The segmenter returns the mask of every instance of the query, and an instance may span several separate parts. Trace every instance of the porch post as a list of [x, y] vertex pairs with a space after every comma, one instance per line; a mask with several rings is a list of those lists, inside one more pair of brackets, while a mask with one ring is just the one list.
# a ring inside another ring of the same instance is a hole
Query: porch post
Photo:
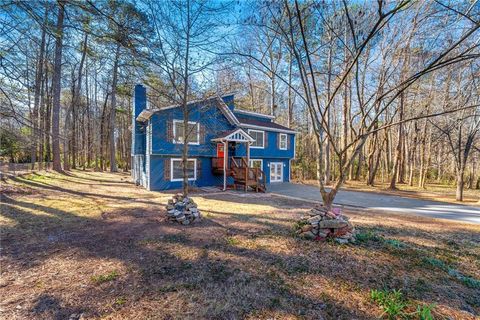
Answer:
[[250, 144], [252, 143], [248, 142], [246, 144], [247, 151], [246, 149], [247, 161], [247, 166], [249, 166], [250, 154]]
[[224, 149], [224, 167], [223, 165], [224, 182], [223, 191], [225, 191], [227, 186], [227, 177], [226, 172], [227, 168], [228, 154], [227, 141], [223, 141]]

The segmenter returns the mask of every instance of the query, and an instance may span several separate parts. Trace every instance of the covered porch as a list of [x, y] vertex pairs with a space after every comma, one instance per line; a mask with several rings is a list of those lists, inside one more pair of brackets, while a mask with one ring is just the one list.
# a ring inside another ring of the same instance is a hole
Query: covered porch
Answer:
[[[224, 133], [219, 137], [210, 140], [216, 144], [216, 157], [212, 158], [212, 173], [215, 175], [223, 175], [223, 190], [225, 191], [229, 187], [236, 189], [242, 187], [246, 192], [250, 187], [257, 192], [261, 191], [266, 192], [265, 179], [265, 175], [260, 168], [254, 168], [250, 167], [250, 146], [255, 140], [242, 129], [236, 129], [231, 131]], [[241, 148], [237, 148], [243, 143], [245, 146], [245, 153], [241, 152], [237, 152]], [[233, 184], [228, 184], [229, 177], [233, 179]]]

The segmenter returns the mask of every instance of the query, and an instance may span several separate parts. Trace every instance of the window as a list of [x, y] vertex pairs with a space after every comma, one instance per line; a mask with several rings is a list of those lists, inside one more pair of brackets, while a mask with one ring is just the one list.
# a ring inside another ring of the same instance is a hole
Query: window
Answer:
[[187, 139], [184, 139], [184, 125], [183, 120], [174, 120], [173, 125], [174, 143], [183, 144], [187, 140], [188, 144], [199, 144], [200, 138], [199, 122], [188, 122]]
[[251, 144], [251, 148], [258, 148], [263, 149], [264, 147], [264, 139], [265, 133], [264, 131], [254, 130], [248, 130], [248, 133], [255, 141]]
[[282, 150], [286, 150], [288, 149], [287, 136], [288, 138], [287, 134], [284, 134], [280, 133], [279, 136], [279, 149]]
[[250, 163], [249, 166], [253, 168], [256, 168], [263, 169], [263, 160], [261, 159], [250, 159]]
[[[171, 159], [171, 169], [170, 180], [173, 181], [183, 181], [183, 166], [182, 159], [176, 158], [178, 159]], [[188, 159], [187, 164], [187, 171], [188, 181], [192, 181], [196, 180], [196, 173], [197, 175], [196, 169], [197, 159]]]

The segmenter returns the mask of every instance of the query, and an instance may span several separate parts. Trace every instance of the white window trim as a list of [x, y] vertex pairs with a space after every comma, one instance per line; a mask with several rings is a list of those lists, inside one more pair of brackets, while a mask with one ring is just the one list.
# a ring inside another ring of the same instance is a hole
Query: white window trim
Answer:
[[[199, 122], [192, 121], [188, 121], [188, 124], [193, 124], [197, 126], [197, 141], [195, 142], [190, 142], [187, 144], [192, 145], [199, 145], [200, 143], [200, 126]], [[177, 141], [176, 138], [176, 123], [182, 123], [183, 125], [183, 120], [173, 120], [173, 141], [171, 141], [175, 144], [184, 144], [184, 142]]]
[[252, 162], [255, 161], [260, 161], [261, 163], [260, 169], [263, 171], [263, 159], [249, 159], [250, 163], [249, 164], [250, 167], [253, 167]]
[[[283, 133], [280, 133], [279, 136], [279, 150], [288, 150], [288, 135]], [[282, 137], [285, 137], [285, 146], [283, 149], [282, 146]]]
[[[182, 161], [182, 159], [180, 158], [171, 158], [170, 167], [170, 181], [172, 182], [176, 182], [183, 181], [183, 177], [178, 179], [174, 179], [173, 176], [173, 162], [176, 161]], [[197, 177], [197, 159], [195, 158], [188, 158], [187, 161], [194, 161], [194, 178], [188, 178], [188, 181], [196, 181]]]
[[263, 141], [262, 146], [255, 146], [251, 145], [250, 148], [253, 149], [264, 149], [265, 147], [265, 142], [266, 136], [265, 131], [260, 130], [256, 130], [250, 129], [249, 128], [248, 133], [250, 136], [250, 132], [255, 132], [259, 133], [257, 132], [263, 133]]

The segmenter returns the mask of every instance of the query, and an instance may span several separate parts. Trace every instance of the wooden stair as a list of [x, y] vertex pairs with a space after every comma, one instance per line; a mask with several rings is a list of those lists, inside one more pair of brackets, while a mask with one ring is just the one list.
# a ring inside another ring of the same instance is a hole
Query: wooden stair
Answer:
[[[238, 158], [232, 157], [229, 159], [226, 172], [227, 176], [233, 177], [234, 182], [233, 187], [234, 189], [241, 188], [247, 191], [252, 190], [256, 192], [266, 192], [266, 180], [265, 173], [259, 168], [249, 167], [245, 157]], [[223, 175], [223, 158], [213, 158], [212, 163], [212, 171], [214, 174]]]

